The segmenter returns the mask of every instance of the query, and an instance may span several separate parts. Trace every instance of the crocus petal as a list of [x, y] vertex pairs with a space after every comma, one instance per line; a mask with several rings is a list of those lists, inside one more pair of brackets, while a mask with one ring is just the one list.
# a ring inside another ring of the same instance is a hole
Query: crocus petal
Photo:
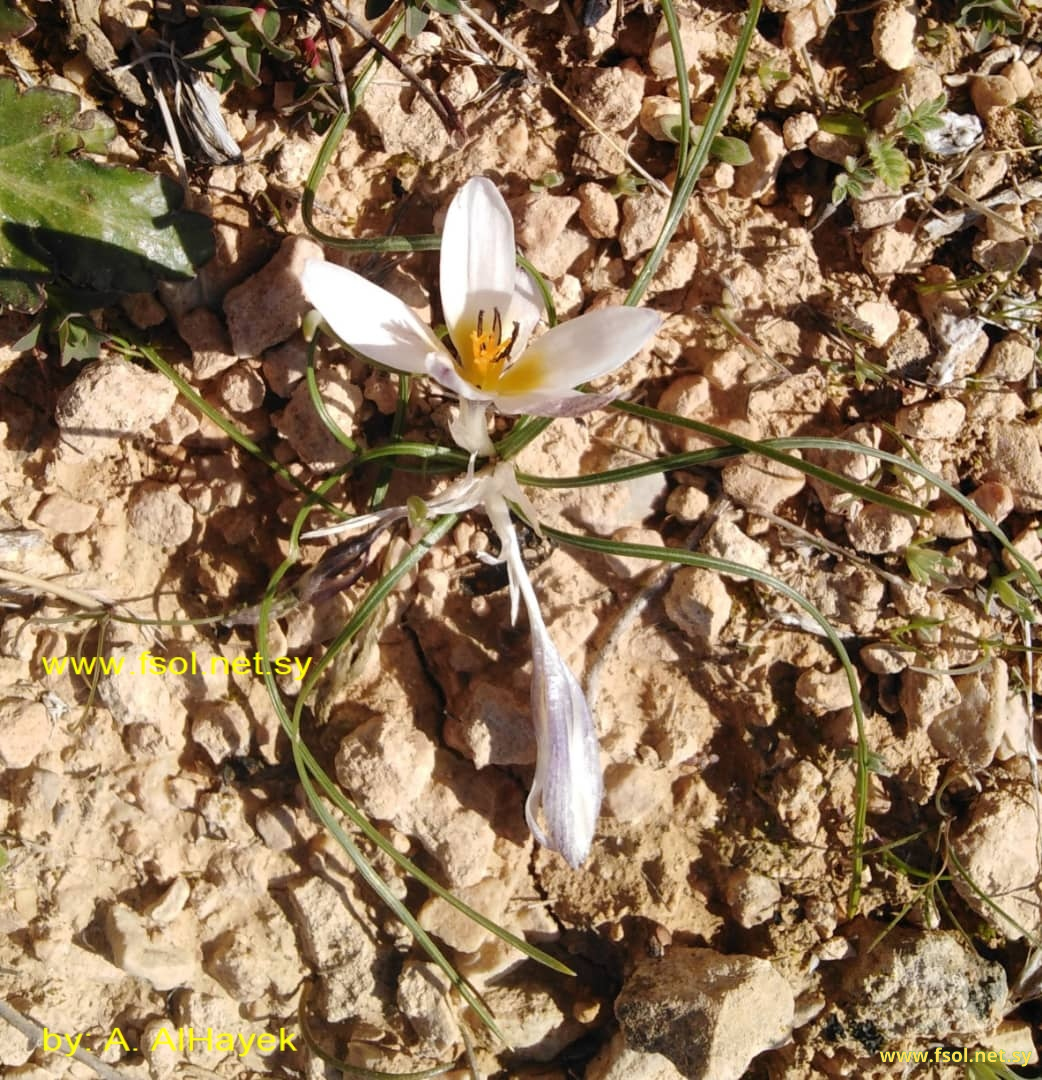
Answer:
[[[528, 605], [532, 637], [533, 671], [531, 706], [537, 744], [536, 774], [526, 804], [526, 818], [533, 833], [543, 845], [559, 852], [573, 868], [578, 869], [589, 854], [603, 795], [598, 743], [591, 714], [579, 684], [558, 653], [541, 619], [532, 620], [532, 605]], [[539, 808], [547, 830], [543, 833], [535, 819]]]
[[538, 391], [564, 391], [614, 371], [639, 351], [661, 326], [661, 316], [649, 309], [618, 306], [595, 310], [551, 329], [536, 340], [499, 380], [497, 395], [507, 397]]
[[516, 322], [518, 329], [512, 352], [516, 356], [522, 355], [534, 330], [546, 313], [544, 298], [532, 276], [521, 267], [517, 267], [515, 277], [515, 291], [508, 315], [504, 320], [505, 326], [511, 333]]
[[487, 403], [460, 398], [458, 415], [449, 425], [450, 433], [458, 446], [472, 455], [480, 455], [484, 457], [490, 457], [496, 452], [488, 433]]
[[602, 393], [560, 392], [547, 393], [537, 392], [509, 396], [497, 395], [495, 402], [496, 411], [505, 415], [515, 415], [526, 414], [537, 416], [558, 417], [576, 417], [606, 406], [615, 399], [620, 391]]
[[[533, 835], [544, 846], [559, 852], [573, 868], [578, 868], [587, 857], [594, 835], [603, 794], [598, 742], [592, 716], [577, 680], [562, 659], [545, 626], [503, 495], [498, 493], [510, 486], [499, 465], [484, 497], [485, 510], [501, 541], [511, 583], [512, 601], [520, 594], [528, 614], [532, 643], [533, 665], [531, 708], [537, 747], [536, 774], [525, 806], [526, 818]], [[536, 820], [541, 809], [544, 828]]]
[[469, 336], [476, 328], [479, 311], [490, 313], [497, 309], [503, 317], [510, 311], [515, 289], [515, 254], [513, 221], [505, 202], [496, 187], [486, 178], [478, 177], [468, 181], [452, 200], [445, 220], [441, 243], [440, 284], [442, 307], [451, 338], [462, 355], [469, 349]]
[[341, 340], [371, 360], [386, 367], [415, 374], [426, 374], [430, 356], [443, 356], [451, 365], [451, 358], [433, 333], [406, 304], [390, 293], [348, 269], [317, 259], [306, 261], [301, 277], [301, 285], [306, 296]]

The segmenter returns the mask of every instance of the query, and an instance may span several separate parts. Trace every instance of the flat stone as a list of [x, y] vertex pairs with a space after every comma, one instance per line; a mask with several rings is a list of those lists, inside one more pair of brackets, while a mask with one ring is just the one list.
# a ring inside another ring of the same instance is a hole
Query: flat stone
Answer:
[[94, 522], [98, 513], [97, 507], [88, 505], [61, 493], [44, 496], [33, 512], [32, 519], [38, 524], [57, 533], [78, 534], [86, 531]]
[[46, 747], [52, 734], [52, 725], [44, 705], [35, 701], [14, 697], [0, 699], [0, 759], [7, 768], [20, 769], [29, 766]]

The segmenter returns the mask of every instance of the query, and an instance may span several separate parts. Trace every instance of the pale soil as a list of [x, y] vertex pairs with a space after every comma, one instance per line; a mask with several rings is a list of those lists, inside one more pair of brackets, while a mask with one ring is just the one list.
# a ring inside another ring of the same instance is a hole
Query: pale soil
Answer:
[[[393, 842], [479, 910], [573, 965], [575, 980], [539, 970], [377, 858], [376, 864], [496, 1014], [511, 1050], [468, 1022], [481, 1075], [604, 1078], [902, 1076], [876, 1050], [975, 1047], [1032, 1052], [1038, 1012], [1012, 993], [1042, 926], [1038, 830], [1029, 753], [1040, 667], [1027, 662], [1023, 624], [985, 595], [1009, 556], [929, 484], [879, 475], [870, 457], [816, 453], [815, 461], [935, 510], [921, 525], [754, 458], [614, 486], [530, 491], [542, 521], [573, 531], [695, 549], [772, 572], [824, 610], [859, 666], [870, 747], [883, 763], [870, 788], [869, 846], [895, 842], [912, 875], [870, 856], [857, 920], [847, 919], [854, 798], [854, 721], [836, 657], [789, 601], [756, 584], [571, 552], [527, 536], [529, 563], [551, 634], [595, 698], [607, 792], [593, 853], [580, 872], [532, 843], [522, 812], [533, 769], [527, 628], [510, 626], [504, 578], [475, 557], [495, 544], [483, 517], [470, 515], [404, 584], [307, 710], [306, 742]], [[36, 591], [9, 594], [0, 625], [0, 811], [9, 863], [0, 875], [0, 997], [21, 1014], [98, 1052], [115, 1027], [125, 1035], [101, 1055], [120, 1077], [324, 1075], [309, 1052], [171, 1051], [162, 1025], [250, 1035], [298, 1030], [301, 984], [320, 1043], [357, 1065], [402, 1072], [463, 1054], [457, 1002], [309, 812], [270, 702], [256, 671], [209, 674], [212, 657], [254, 657], [252, 628], [75, 622], [76, 604]], [[727, 131], [749, 138], [757, 160], [741, 169], [711, 163], [646, 301], [667, 316], [662, 334], [617, 377], [627, 397], [757, 438], [830, 434], [917, 458], [986, 508], [1038, 566], [1042, 485], [1034, 338], [972, 320], [976, 295], [914, 288], [1016, 264], [1025, 297], [1038, 290], [1036, 204], [1026, 197], [937, 244], [923, 230], [927, 198], [844, 206], [821, 222], [836, 170], [835, 135], [812, 142], [823, 108], [864, 102], [897, 83], [984, 120], [985, 143], [960, 179], [976, 200], [1038, 180], [1037, 158], [1022, 152], [1016, 105], [1037, 113], [1042, 64], [1015, 39], [975, 55], [937, 10], [865, 9], [817, 33], [825, 4], [764, 15]], [[27, 319], [0, 317], [0, 567], [89, 593], [150, 620], [198, 618], [257, 603], [283, 555], [299, 496], [180, 401], [163, 376], [112, 359], [60, 367], [55, 351], [13, 352]], [[615, 201], [608, 192], [625, 162], [534, 82], [472, 105], [494, 73], [456, 50], [466, 43], [437, 21], [404, 55], [460, 111], [468, 131], [459, 144], [388, 68], [377, 78], [318, 192], [316, 225], [340, 236], [436, 232], [451, 194], [472, 174], [494, 177], [513, 208], [524, 253], [551, 279], [560, 316], [621, 298], [656, 234], [665, 201], [651, 189]], [[197, 282], [127, 302], [124, 313], [208, 399], [304, 481], [317, 480], [350, 457], [320, 426], [303, 386], [296, 267], [319, 248], [304, 240], [298, 197], [320, 139], [272, 110], [279, 85], [226, 99], [246, 163], [196, 170], [197, 204], [217, 222], [218, 257]], [[676, 88], [657, 14], [627, 4], [625, 24], [581, 32], [567, 13], [515, 9], [497, 25], [654, 175], [670, 183], [675, 147], [647, 134]], [[710, 444], [698, 435], [601, 413], [556, 423], [521, 455], [521, 468], [544, 477], [572, 476]], [[330, 348], [319, 363], [319, 385], [338, 423], [370, 445], [387, 439], [394, 383]], [[407, 549], [405, 528], [380, 539], [361, 583], [279, 620], [271, 652], [303, 661], [320, 656], [370, 582]], [[685, 43], [700, 110], [707, 109], [737, 41], [739, 14], [683, 4]], [[437, 320], [436, 256], [351, 262]], [[87, 1076], [93, 1069], [0, 1025], [0, 1060], [8, 1077]], [[83, 81], [83, 58], [64, 65], [60, 38], [25, 38], [10, 57], [41, 79]], [[44, 656], [124, 656], [124, 674], [103, 679], [90, 709], [83, 679], [44, 672]], [[448, 403], [424, 385], [414, 387], [406, 437], [447, 443]], [[142, 166], [160, 168], [158, 118], [117, 109]], [[912, 581], [905, 552], [923, 539], [951, 558], [943, 584]], [[945, 877], [930, 896], [916, 892], [949, 851], [977, 885]], [[196, 674], [140, 674], [143, 651], [200, 666]], [[999, 105], [965, 77], [979, 71], [1005, 79], [1015, 100]], [[366, 507], [372, 473], [334, 493], [347, 510]], [[423, 474], [395, 478], [389, 500], [434, 490]], [[856, 385], [854, 354], [883, 371], [879, 381]], [[792, 76], [769, 88], [755, 75], [761, 61]], [[143, 14], [102, 5], [109, 28]], [[872, 952], [867, 947], [895, 919], [904, 924]], [[327, 545], [311, 541], [302, 552], [310, 566]], [[940, 1064], [915, 1075], [962, 1075]], [[119, 104], [95, 81], [99, 105]]]

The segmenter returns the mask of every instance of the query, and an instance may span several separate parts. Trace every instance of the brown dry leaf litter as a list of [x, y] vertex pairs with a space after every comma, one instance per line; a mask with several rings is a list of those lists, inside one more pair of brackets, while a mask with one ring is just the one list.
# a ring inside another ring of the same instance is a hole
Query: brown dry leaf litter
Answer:
[[[323, 764], [398, 846], [483, 913], [565, 958], [577, 979], [542, 972], [377, 858], [377, 864], [497, 1015], [511, 1049], [470, 1028], [481, 1073], [599, 1080], [900, 1075], [875, 1052], [940, 1044], [1034, 1053], [1034, 1012], [1017, 1009], [1017, 981], [1042, 920], [1036, 797], [1028, 753], [1041, 666], [985, 641], [1021, 642], [1022, 627], [982, 591], [1007, 558], [961, 509], [912, 476], [883, 484], [935, 512], [922, 525], [765, 461], [745, 457], [717, 467], [587, 489], [533, 491], [542, 521], [632, 542], [683, 545], [771, 572], [817, 603], [855, 654], [866, 704], [868, 740], [886, 769], [871, 778], [869, 831], [882, 842], [922, 833], [898, 853], [922, 871], [949, 848], [972, 880], [937, 886], [944, 905], [876, 857], [869, 862], [859, 920], [845, 921], [854, 797], [852, 714], [835, 656], [786, 602], [762, 587], [697, 571], [551, 549], [531, 536], [527, 552], [550, 631], [573, 669], [590, 677], [604, 754], [606, 797], [594, 853], [579, 873], [533, 845], [521, 813], [535, 755], [528, 717], [529, 646], [525, 629], [510, 627], [504, 581], [476, 559], [491, 546], [485, 520], [468, 517], [391, 599], [373, 631], [319, 688], [307, 736]], [[934, 11], [890, 3], [835, 20], [829, 4], [769, 4], [737, 94], [731, 130], [749, 139], [749, 165], [709, 164], [648, 297], [669, 318], [657, 341], [617, 377], [627, 396], [755, 439], [814, 433], [915, 455], [997, 519], [1027, 558], [1041, 566], [1042, 455], [1035, 385], [1037, 339], [982, 323], [960, 277], [1018, 266], [1023, 289], [1037, 292], [1037, 163], [1022, 147], [1017, 108], [1037, 114], [1042, 70], [1029, 33], [977, 55]], [[0, 996], [41, 1027], [76, 1037], [125, 1078], [322, 1076], [301, 1040], [272, 1054], [177, 1044], [175, 1030], [299, 1033], [296, 1005], [305, 980], [321, 1040], [357, 1065], [401, 1070], [461, 1053], [461, 1017], [441, 976], [369, 894], [310, 815], [256, 670], [210, 674], [211, 657], [254, 657], [252, 631], [68, 623], [70, 604], [42, 595], [12, 600], [0, 624], [0, 808], [9, 863], [0, 879]], [[449, 48], [467, 44], [439, 19], [404, 49], [407, 60], [461, 112], [469, 130], [462, 148], [392, 70], [380, 71], [317, 193], [318, 226], [343, 235], [432, 231], [459, 184], [476, 173], [494, 177], [510, 201], [525, 254], [549, 277], [561, 316], [619, 299], [657, 236], [667, 202], [651, 187], [613, 198], [623, 147], [669, 184], [675, 149], [661, 134], [677, 100], [672, 56], [659, 14], [631, 4], [580, 32], [570, 9], [533, 1], [496, 24], [618, 144], [586, 130], [534, 80], [481, 100], [494, 71]], [[61, 369], [49, 354], [13, 352], [25, 320], [1, 319], [0, 569], [45, 578], [168, 621], [255, 603], [283, 554], [299, 497], [183, 403], [165, 378], [112, 357]], [[304, 237], [298, 198], [318, 143], [305, 124], [286, 125], [269, 87], [225, 102], [247, 163], [196, 174], [216, 227], [218, 258], [194, 281], [122, 305], [198, 390], [307, 483], [349, 458], [316, 419], [305, 388], [298, 268], [320, 248]], [[913, 107], [946, 91], [956, 112], [980, 117], [985, 139], [955, 179], [967, 200], [881, 189], [821, 220], [847, 140], [818, 126], [824, 107], [879, 99], [869, 117], [878, 126], [896, 109], [895, 87]], [[520, 457], [527, 472], [564, 477], [709, 445], [697, 434], [604, 414], [555, 424]], [[363, 444], [385, 439], [396, 390], [389, 377], [329, 349], [318, 361], [318, 386], [333, 418]], [[734, 48], [741, 12], [679, 5], [697, 115], [707, 110]], [[271, 654], [314, 659], [343, 623], [362, 586], [281, 619]], [[19, 1080], [90, 1076], [91, 1068], [0, 1023], [0, 1064]], [[426, 316], [438, 315], [433, 256], [354, 262]], [[83, 56], [36, 58], [24, 40], [10, 57], [51, 85], [100, 91]], [[43, 659], [101, 650], [126, 670], [101, 679], [92, 710], [81, 678], [44, 672]], [[448, 403], [423, 384], [413, 389], [408, 436], [447, 442]], [[949, 558], [944, 586], [912, 581], [904, 553], [923, 536]], [[813, 460], [857, 481], [874, 481], [879, 465], [865, 454], [808, 451]], [[122, 46], [152, 7], [101, 4], [101, 27]], [[931, 233], [924, 207], [937, 200], [951, 220], [983, 201], [989, 213]], [[201, 668], [186, 675], [138, 674], [144, 651]], [[375, 546], [372, 576], [406, 550], [397, 536]], [[151, 161], [146, 128], [128, 122], [128, 155]], [[855, 355], [884, 374], [859, 390], [852, 375]], [[430, 491], [428, 479], [400, 476], [390, 497]], [[755, 349], [735, 339], [712, 312], [721, 306]], [[347, 508], [364, 508], [367, 486], [343, 493]], [[514, 63], [478, 33], [491, 59]]]

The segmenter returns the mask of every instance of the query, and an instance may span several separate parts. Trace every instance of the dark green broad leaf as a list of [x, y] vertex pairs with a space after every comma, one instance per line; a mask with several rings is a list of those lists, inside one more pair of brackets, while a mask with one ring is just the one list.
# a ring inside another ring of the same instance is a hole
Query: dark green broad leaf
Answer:
[[35, 25], [34, 20], [20, 11], [12, 0], [0, 0], [0, 44], [11, 41], [31, 31]]
[[58, 278], [77, 288], [103, 292], [138, 292], [154, 290], [158, 279], [187, 279], [214, 253], [209, 221], [201, 215], [181, 210], [183, 191], [172, 180], [119, 166], [107, 166], [77, 155], [84, 151], [101, 153], [114, 132], [111, 122], [97, 112], [80, 113], [77, 96], [39, 87], [20, 93], [13, 79], [0, 79], [0, 305], [30, 311], [41, 306], [41, 284]]
[[364, 12], [367, 20], [372, 21], [380, 17], [388, 11], [395, 0], [366, 0]]

